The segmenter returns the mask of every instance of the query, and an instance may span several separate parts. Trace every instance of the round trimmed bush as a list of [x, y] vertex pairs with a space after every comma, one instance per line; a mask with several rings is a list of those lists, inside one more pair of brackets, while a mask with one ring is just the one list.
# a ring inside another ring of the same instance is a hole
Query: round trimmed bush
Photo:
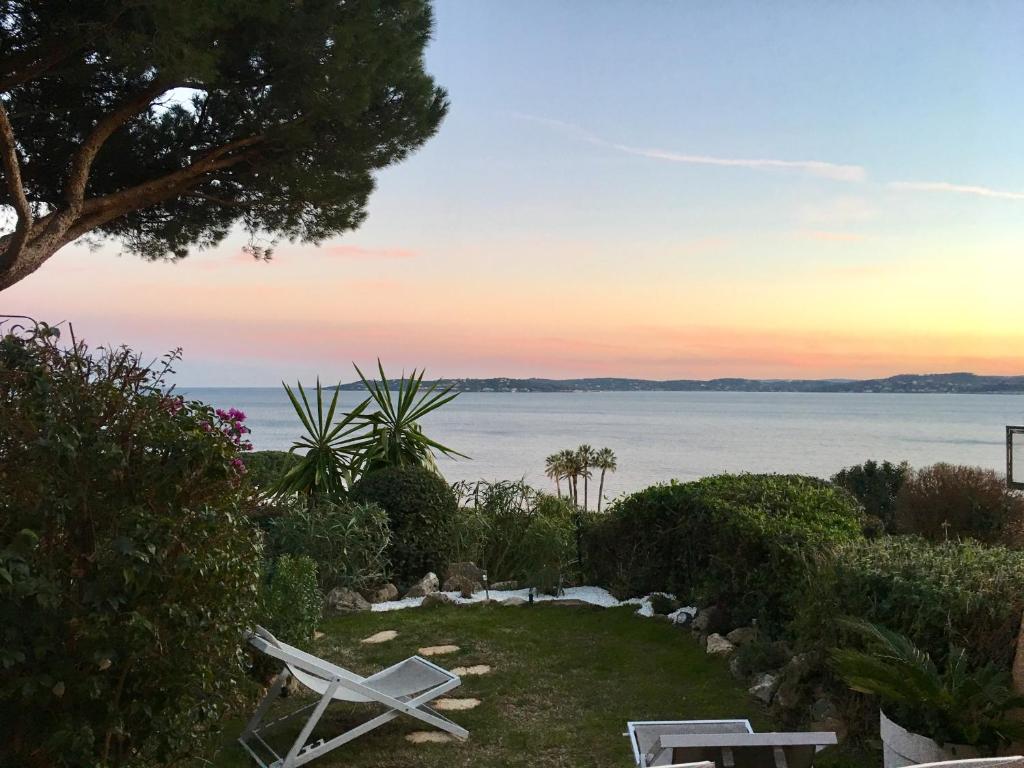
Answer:
[[895, 502], [895, 532], [917, 534], [933, 541], [942, 541], [963, 536], [991, 543], [1019, 543], [1024, 525], [1024, 495], [1007, 488], [1004, 480], [994, 471], [978, 467], [941, 463], [912, 472], [902, 486]]
[[757, 617], [765, 627], [779, 627], [789, 620], [803, 596], [810, 559], [824, 548], [861, 538], [862, 510], [851, 494], [819, 479], [795, 475], [719, 475], [684, 484], [676, 483], [651, 487], [616, 502], [607, 516], [594, 518], [586, 536], [586, 562], [596, 580], [627, 596], [660, 591], [674, 592], [682, 599], [704, 605], [719, 603], [729, 609], [737, 625]]
[[450, 561], [454, 546], [455, 521], [458, 512], [456, 496], [450, 486], [437, 474], [421, 467], [389, 467], [376, 470], [365, 475], [351, 488], [350, 497], [356, 502], [375, 503], [386, 511], [391, 532], [391, 541], [388, 553], [395, 581], [403, 585], [413, 583], [430, 570], [441, 574]]
[[0, 336], [0, 667], [0, 708], [5, 714], [0, 764], [32, 766], [145, 766], [169, 764], [195, 750], [211, 727], [236, 699], [243, 672], [239, 656], [240, 633], [250, 621], [259, 597], [260, 540], [242, 513], [246, 495], [241, 458], [242, 414], [172, 397], [162, 386], [162, 368], [149, 369], [127, 348], [91, 352], [80, 342], [63, 347], [54, 329], [44, 328]]

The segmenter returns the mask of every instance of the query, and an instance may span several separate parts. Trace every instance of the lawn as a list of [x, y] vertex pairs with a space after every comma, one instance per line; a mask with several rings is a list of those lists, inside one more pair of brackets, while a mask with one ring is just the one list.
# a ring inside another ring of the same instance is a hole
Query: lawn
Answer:
[[[465, 678], [451, 696], [479, 698], [482, 703], [473, 710], [445, 713], [471, 731], [469, 742], [413, 745], [404, 736], [422, 727], [415, 721], [402, 717], [314, 763], [321, 766], [421, 768], [596, 765], [625, 767], [633, 764], [628, 742], [622, 735], [627, 719], [749, 717], [758, 729], [770, 726], [763, 710], [732, 678], [725, 662], [709, 659], [689, 633], [664, 622], [636, 617], [630, 608], [605, 609], [548, 605], [516, 607], [482, 606], [354, 614], [327, 620], [321, 628], [325, 635], [314, 644], [314, 652], [364, 675], [416, 653], [420, 647], [444, 644], [459, 645], [460, 651], [433, 659], [445, 667], [490, 664], [491, 674]], [[329, 709], [316, 738], [343, 730], [360, 715], [340, 703]], [[228, 741], [212, 759], [215, 766], [251, 766], [242, 748]], [[362, 645], [359, 640], [387, 628], [399, 631], [395, 640], [378, 645]], [[230, 724], [225, 735], [235, 737], [241, 725]]]

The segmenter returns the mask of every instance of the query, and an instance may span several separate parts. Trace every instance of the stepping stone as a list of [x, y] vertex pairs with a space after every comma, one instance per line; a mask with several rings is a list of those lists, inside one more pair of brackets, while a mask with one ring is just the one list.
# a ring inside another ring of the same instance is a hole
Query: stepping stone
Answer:
[[364, 644], [377, 644], [387, 642], [394, 639], [398, 634], [398, 632], [394, 630], [385, 630], [365, 638], [361, 642]]
[[318, 640], [323, 638], [325, 635], [325, 633], [318, 631], [314, 631], [314, 640]]
[[437, 700], [432, 704], [433, 708], [442, 711], [457, 711], [473, 709], [481, 703], [479, 699], [471, 698], [442, 698]]
[[427, 657], [448, 654], [456, 652], [460, 650], [459, 646], [455, 645], [439, 645], [420, 648], [418, 651], [419, 654]]
[[482, 664], [468, 667], [457, 667], [451, 670], [452, 673], [460, 677], [467, 676], [475, 676], [488, 674], [492, 669], [489, 665]]
[[453, 741], [452, 737], [446, 733], [435, 731], [416, 731], [406, 735], [406, 740], [413, 744], [434, 743], [448, 743]]

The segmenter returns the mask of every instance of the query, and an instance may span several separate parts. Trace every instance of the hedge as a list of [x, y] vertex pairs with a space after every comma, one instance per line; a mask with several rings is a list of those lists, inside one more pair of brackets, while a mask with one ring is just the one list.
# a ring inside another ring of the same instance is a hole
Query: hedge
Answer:
[[716, 475], [693, 482], [654, 486], [617, 501], [606, 516], [595, 518], [586, 535], [586, 563], [592, 577], [625, 597], [665, 590], [701, 605], [720, 603], [732, 612], [735, 624], [757, 618], [767, 627], [780, 627], [790, 620], [802, 598], [812, 556], [824, 548], [861, 539], [862, 510], [849, 493], [822, 480], [796, 475]]

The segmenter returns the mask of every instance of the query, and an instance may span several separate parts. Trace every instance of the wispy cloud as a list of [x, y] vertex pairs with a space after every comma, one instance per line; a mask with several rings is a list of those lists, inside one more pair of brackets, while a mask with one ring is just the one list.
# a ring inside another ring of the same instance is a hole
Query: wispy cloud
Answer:
[[765, 158], [738, 158], [686, 153], [656, 148], [645, 148], [611, 142], [570, 123], [548, 118], [516, 113], [517, 118], [549, 126], [570, 134], [590, 143], [636, 156], [675, 163], [745, 168], [755, 170], [774, 170], [793, 171], [844, 182], [863, 182], [867, 175], [863, 167], [850, 164], [840, 164], [815, 160], [792, 160]]
[[926, 192], [940, 192], [971, 195], [983, 197], [1011, 200], [1024, 200], [1024, 192], [1017, 192], [993, 189], [986, 186], [957, 184], [947, 182], [898, 181], [887, 184], [892, 189]]
[[331, 245], [323, 248], [324, 252], [333, 256], [357, 259], [409, 259], [417, 255], [414, 251], [406, 249], [374, 248], [369, 248], [352, 245]]

